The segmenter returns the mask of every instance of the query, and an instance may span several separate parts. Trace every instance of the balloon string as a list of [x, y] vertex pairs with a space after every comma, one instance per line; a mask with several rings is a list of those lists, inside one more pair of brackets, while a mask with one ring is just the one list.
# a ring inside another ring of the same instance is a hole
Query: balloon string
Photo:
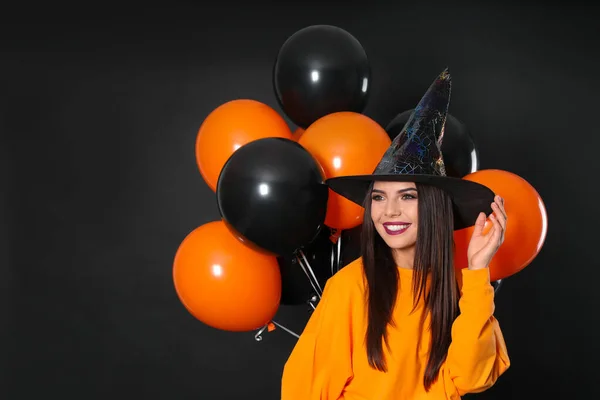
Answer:
[[[298, 334], [289, 329], [273, 320], [272, 319], [271, 323], [285, 331], [291, 335], [294, 336], [299, 339], [300, 337]], [[262, 341], [263, 339], [262, 335], [265, 330], [267, 330], [269, 326], [269, 324], [267, 324], [261, 328], [255, 335], [255, 340], [258, 341]]]
[[341, 248], [342, 236], [340, 235], [339, 239], [338, 237], [337, 248], [337, 271], [341, 270], [340, 269], [341, 250]]
[[316, 293], [320, 300], [321, 297], [320, 292], [314, 282], [302, 261], [297, 255], [296, 258], [299, 264], [303, 270], [309, 281], [313, 289]]
[[331, 251], [331, 276], [333, 276], [335, 272], [334, 273], [335, 259], [335, 246], [336, 245], [332, 244]]
[[301, 250], [299, 250], [299, 252], [303, 259], [305, 264], [313, 279], [321, 294], [323, 292], [318, 280], [315, 275], [313, 270], [310, 265], [310, 264], [303, 251]]
[[280, 324], [274, 321], [271, 321], [273, 324], [285, 331], [293, 336], [297, 337], [295, 338], [300, 338], [300, 336], [296, 333], [287, 328]]
[[497, 293], [501, 286], [503, 282], [503, 281], [504, 280], [500, 279], [496, 281], [497, 285], [494, 290], [495, 293]]
[[[318, 280], [315, 275], [313, 270], [310, 265], [307, 258], [302, 250], [298, 250], [304, 262], [304, 267], [305, 265], [306, 269], [304, 269], [305, 273], [311, 282], [311, 284], [319, 297], [320, 298], [321, 298], [322, 290]], [[299, 264], [303, 265], [302, 262]], [[311, 279], [312, 276], [312, 281]]]
[[255, 340], [258, 341], [262, 341], [263, 337], [262, 338], [262, 333], [268, 328], [268, 324], [267, 324], [261, 328], [255, 335]]

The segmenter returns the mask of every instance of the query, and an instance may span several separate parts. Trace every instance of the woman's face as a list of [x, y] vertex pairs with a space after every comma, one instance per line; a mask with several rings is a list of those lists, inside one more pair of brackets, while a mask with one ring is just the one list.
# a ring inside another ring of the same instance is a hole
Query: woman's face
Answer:
[[395, 250], [414, 250], [417, 238], [418, 208], [418, 197], [415, 183], [411, 182], [375, 182], [373, 188], [371, 196], [371, 217], [377, 231], [389, 247]]

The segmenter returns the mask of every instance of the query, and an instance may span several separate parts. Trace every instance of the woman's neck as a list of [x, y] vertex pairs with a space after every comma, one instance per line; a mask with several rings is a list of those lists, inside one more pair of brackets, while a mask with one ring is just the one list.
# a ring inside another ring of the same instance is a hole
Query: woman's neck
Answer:
[[409, 269], [413, 269], [414, 265], [415, 249], [416, 248], [412, 247], [411, 248], [401, 249], [394, 249], [392, 250], [395, 263], [400, 268]]

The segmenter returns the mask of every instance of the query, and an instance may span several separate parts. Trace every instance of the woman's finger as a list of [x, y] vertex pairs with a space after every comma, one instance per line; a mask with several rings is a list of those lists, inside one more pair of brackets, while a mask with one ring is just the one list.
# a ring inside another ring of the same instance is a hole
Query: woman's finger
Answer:
[[492, 203], [492, 208], [496, 215], [495, 215], [502, 228], [505, 229], [506, 227], [506, 218], [505, 214], [498, 204], [499, 203]]
[[502, 237], [502, 232], [503, 230], [501, 225], [497, 217], [494, 214], [490, 215], [490, 220], [491, 220], [493, 224], [493, 228], [490, 232], [491, 234], [489, 239], [489, 243], [493, 244], [496, 248], [500, 243], [500, 241]]

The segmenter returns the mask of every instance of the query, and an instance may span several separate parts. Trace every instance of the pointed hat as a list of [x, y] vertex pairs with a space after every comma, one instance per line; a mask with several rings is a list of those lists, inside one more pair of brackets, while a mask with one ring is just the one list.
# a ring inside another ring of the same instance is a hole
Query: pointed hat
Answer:
[[494, 192], [487, 187], [478, 183], [446, 175], [441, 147], [451, 91], [451, 77], [447, 68], [436, 79], [422, 98], [402, 130], [393, 141], [376, 168], [373, 174], [336, 177], [326, 180], [327, 185], [334, 191], [357, 204], [363, 205], [373, 181], [397, 181], [421, 183], [436, 186], [446, 191], [451, 196], [454, 207], [454, 229], [462, 229], [473, 225], [481, 211], [488, 215], [492, 212], [491, 205], [494, 199]]

